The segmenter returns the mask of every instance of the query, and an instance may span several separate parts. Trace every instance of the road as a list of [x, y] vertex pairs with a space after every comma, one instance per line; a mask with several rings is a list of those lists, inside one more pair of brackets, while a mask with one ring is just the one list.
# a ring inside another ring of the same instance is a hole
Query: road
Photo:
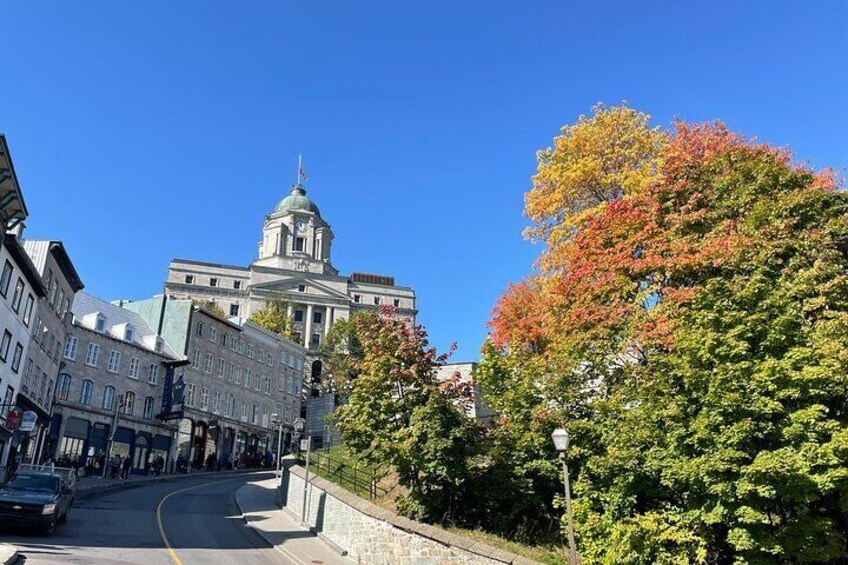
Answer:
[[116, 491], [83, 495], [77, 499], [66, 524], [60, 526], [54, 536], [48, 538], [25, 532], [0, 532], [0, 541], [16, 545], [24, 556], [26, 565], [87, 564], [190, 565], [223, 564], [252, 565], [289, 564], [285, 556], [273, 549], [244, 522], [235, 501], [235, 492], [245, 484], [271, 478], [273, 472], [247, 475], [208, 475], [168, 482], [131, 485]]

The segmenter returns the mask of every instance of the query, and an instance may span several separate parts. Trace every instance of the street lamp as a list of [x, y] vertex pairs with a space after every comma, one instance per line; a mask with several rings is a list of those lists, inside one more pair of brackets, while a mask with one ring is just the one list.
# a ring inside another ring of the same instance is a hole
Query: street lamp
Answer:
[[553, 431], [551, 438], [562, 462], [563, 470], [563, 475], [566, 505], [569, 550], [568, 555], [570, 565], [578, 565], [578, 559], [575, 544], [573, 518], [571, 504], [570, 486], [566, 455], [569, 445], [569, 435], [566, 429], [558, 428]]

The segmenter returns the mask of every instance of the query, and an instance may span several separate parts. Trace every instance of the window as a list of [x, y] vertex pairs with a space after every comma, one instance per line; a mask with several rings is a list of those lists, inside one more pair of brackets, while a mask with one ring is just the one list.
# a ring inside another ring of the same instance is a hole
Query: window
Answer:
[[217, 328], [213, 326], [210, 326], [209, 339], [209, 340], [213, 342], [217, 341]]
[[294, 240], [294, 251], [299, 251], [301, 252], [305, 250], [305, 238], [301, 237], [296, 237]]
[[193, 368], [198, 369], [199, 367], [199, 361], [200, 351], [197, 349], [193, 352], [192, 356], [192, 360], [191, 365]]
[[244, 349], [245, 343], [243, 340], [239, 339], [238, 348], [238, 353], [240, 354], [244, 354]]
[[26, 389], [28, 387], [30, 378], [32, 373], [33, 363], [32, 359], [28, 359], [25, 368], [24, 374], [21, 383], [22, 388]]
[[256, 391], [260, 391], [262, 378], [260, 374], [256, 374], [254, 380], [254, 388]]
[[189, 383], [186, 387], [186, 392], [185, 399], [186, 405], [190, 407], [194, 407], [195, 401], [196, 385], [193, 383]]
[[322, 324], [323, 322], [323, 313], [321, 312], [314, 312], [313, 315], [313, 323], [318, 324]]
[[56, 398], [59, 400], [67, 400], [70, 388], [71, 382], [71, 377], [68, 373], [63, 373], [59, 375], [58, 383], [56, 390]]
[[7, 296], [8, 290], [12, 276], [13, 270], [12, 264], [7, 260], [6, 260], [2, 274], [2, 277], [0, 277], [0, 293], [4, 298]]
[[264, 392], [267, 394], [271, 394], [271, 378], [266, 376], [265, 381], [265, 388]]
[[96, 319], [95, 326], [96, 331], [100, 332], [104, 332], [105, 330], [106, 325], [106, 321], [105, 317], [101, 315], [97, 315]]
[[100, 346], [94, 343], [90, 343], [88, 347], [87, 352], [85, 364], [96, 368], [99, 356]]
[[251, 344], [249, 344], [247, 350], [247, 357], [251, 359], [255, 358], [254, 357], [254, 346]]
[[305, 285], [298, 285], [298, 291], [301, 292], [305, 292], [306, 290], [306, 289]]
[[207, 353], [206, 360], [206, 365], [205, 370], [208, 374], [212, 372], [213, 364], [213, 358], [212, 353]]
[[19, 342], [16, 344], [11, 365], [12, 372], [18, 373], [23, 352], [23, 345]]
[[237, 290], [241, 289], [242, 287], [242, 281], [238, 280], [235, 280], [233, 283], [233, 288]]
[[236, 366], [234, 376], [235, 374], [235, 383], [237, 384], [241, 384], [242, 375], [240, 366]]
[[209, 392], [208, 388], [204, 387], [202, 389], [200, 401], [200, 409], [205, 410], [208, 408]]
[[244, 376], [244, 384], [246, 388], [250, 387], [251, 376], [251, 372], [249, 369], [245, 369]]
[[376, 296], [374, 298], [374, 304], [376, 305], [380, 305], [381, 301], [380, 297]]
[[297, 322], [302, 322], [304, 317], [304, 313], [303, 310], [295, 310], [294, 315], [294, 321]]
[[121, 354], [119, 351], [111, 351], [108, 365], [107, 369], [109, 372], [116, 373], [119, 371]]
[[81, 390], [79, 403], [85, 406], [89, 406], [91, 402], [92, 391], [93, 387], [93, 381], [87, 379], [83, 381]]
[[251, 419], [251, 423], [256, 424], [258, 419], [258, 406], [254, 403], [252, 407]]
[[204, 326], [202, 322], [198, 321], [195, 327], [196, 336], [199, 337], [203, 337], [203, 334]]
[[34, 305], [34, 297], [32, 294], [28, 294], [25, 305], [24, 310], [23, 319], [23, 323], [27, 326], [29, 326], [31, 319], [32, 314]]
[[5, 362], [7, 359], [9, 349], [11, 344], [12, 334], [8, 330], [4, 330], [4, 334], [2, 340], [0, 343], [0, 360]]
[[131, 391], [127, 391], [124, 397], [124, 408], [123, 412], [128, 415], [132, 415], [134, 410], [135, 393]]
[[194, 284], [194, 275], [188, 274], [186, 274], [184, 280], [185, 280], [185, 284]]
[[210, 277], [209, 287], [218, 287], [219, 285], [219, 279], [214, 277]]
[[216, 414], [218, 414], [220, 410], [220, 404], [221, 394], [219, 391], [215, 391], [213, 398], [212, 408], [212, 412]]
[[159, 366], [156, 362], [149, 365], [148, 380], [148, 384], [156, 385], [158, 381], [159, 371]]
[[20, 308], [21, 301], [24, 293], [24, 283], [22, 278], [18, 277], [16, 284], [15, 290], [12, 301], [12, 309], [17, 313], [19, 312]]
[[241, 420], [243, 421], [247, 421], [247, 403], [246, 401], [242, 401], [242, 409]]
[[229, 417], [233, 417], [235, 409], [235, 400], [232, 395], [228, 394], [227, 397], [226, 404], [225, 415]]
[[230, 362], [227, 369], [226, 376], [226, 377], [228, 381], [232, 381], [234, 376], [234, 363]]
[[398, 299], [394, 299], [394, 305], [395, 307], [399, 307], [400, 305], [400, 300]]
[[259, 348], [258, 351], [257, 355], [257, 359], [259, 363], [264, 363], [265, 361], [265, 353], [263, 349]]
[[62, 316], [62, 305], [65, 301], [65, 293], [63, 289], [60, 289], [56, 304], [54, 306], [55, 312], [56, 310], [57, 315]]
[[220, 341], [221, 347], [225, 348], [227, 347], [228, 335], [222, 331], [221, 335], [221, 339]]
[[225, 366], [223, 358], [219, 358], [218, 360], [217, 369], [217, 376], [223, 378], [224, 374], [224, 366]]
[[78, 338], [74, 336], [68, 336], [65, 344], [64, 355], [65, 358], [71, 360], [75, 360], [78, 342]]
[[311, 345], [314, 346], [319, 346], [320, 344], [320, 333], [313, 333], [311, 339]]
[[292, 375], [288, 375], [286, 379], [286, 392], [290, 395], [294, 393], [294, 379]]
[[238, 344], [238, 340], [239, 341], [237, 337], [233, 337], [230, 341], [230, 346], [232, 351], [237, 351]]
[[111, 386], [106, 386], [104, 390], [102, 408], [107, 411], [112, 411], [114, 407], [114, 402], [115, 388]]
[[287, 405], [286, 404], [285, 410], [285, 414], [284, 421], [287, 423], [291, 422], [291, 406]]
[[145, 419], [152, 420], [154, 416], [154, 403], [155, 401], [153, 397], [145, 397], [143, 416]]
[[354, 302], [356, 303], [360, 303], [361, 301], [361, 295], [357, 294], [355, 294], [354, 297]]
[[131, 360], [128, 377], [134, 379], [138, 379], [139, 373], [139, 368], [140, 362], [139, 358], [133, 357], [132, 356]]
[[127, 325], [125, 329], [125, 333], [124, 337], [126, 341], [131, 342], [133, 341], [134, 337], [134, 330], [132, 326]]

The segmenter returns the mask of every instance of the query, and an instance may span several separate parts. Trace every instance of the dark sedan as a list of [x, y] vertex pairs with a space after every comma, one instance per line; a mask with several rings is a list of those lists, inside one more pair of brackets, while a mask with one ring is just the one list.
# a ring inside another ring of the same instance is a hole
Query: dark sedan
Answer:
[[46, 535], [52, 535], [58, 523], [64, 522], [68, 517], [74, 498], [74, 489], [72, 484], [68, 484], [63, 476], [57, 473], [46, 471], [24, 471], [16, 474], [0, 491], [0, 524], [10, 526], [23, 526], [36, 528]]

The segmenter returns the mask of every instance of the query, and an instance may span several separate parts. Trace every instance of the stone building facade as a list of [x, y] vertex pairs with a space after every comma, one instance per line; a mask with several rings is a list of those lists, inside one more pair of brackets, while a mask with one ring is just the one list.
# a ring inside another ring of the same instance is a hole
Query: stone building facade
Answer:
[[63, 363], [62, 351], [72, 325], [71, 305], [77, 293], [82, 290], [83, 284], [63, 244], [54, 240], [24, 240], [23, 246], [41, 277], [46, 291], [45, 296], [37, 300], [31, 343], [27, 355], [17, 402], [18, 408], [35, 412], [38, 416], [37, 425], [34, 431], [21, 434], [20, 452], [24, 463], [35, 463], [44, 452], [52, 453], [55, 448], [55, 437], [49, 434], [55, 389]]
[[99, 462], [117, 455], [131, 457], [133, 474], [147, 474], [155, 457], [160, 456], [166, 461], [170, 461], [176, 426], [157, 419], [162, 399], [162, 382], [166, 373], [178, 358], [159, 335], [137, 314], [84, 293], [79, 293], [72, 306], [73, 326], [62, 348], [63, 365], [55, 389], [56, 401], [51, 429], [50, 453], [60, 461], [88, 461], [90, 457]]
[[483, 397], [483, 393], [480, 385], [476, 380], [475, 375], [477, 368], [477, 362], [459, 362], [457, 363], [449, 363], [438, 367], [436, 374], [437, 379], [441, 381], [446, 381], [450, 379], [457, 379], [458, 382], [472, 385], [472, 401], [466, 408], [466, 412], [469, 417], [476, 419], [484, 424], [489, 423], [495, 414], [487, 405]]
[[257, 259], [247, 267], [178, 259], [172, 260], [165, 285], [165, 294], [174, 297], [213, 301], [229, 315], [246, 317], [263, 308], [269, 297], [281, 297], [289, 303], [295, 339], [313, 352], [317, 350], [333, 322], [339, 319], [347, 319], [354, 311], [374, 310], [383, 305], [396, 307], [400, 316], [413, 320], [417, 314], [415, 293], [412, 288], [396, 285], [393, 277], [360, 273], [344, 276], [333, 266], [331, 252], [334, 233], [302, 185], [297, 184], [265, 219]]
[[229, 465], [237, 459], [269, 452], [277, 452], [277, 434], [272, 415], [277, 413], [281, 421], [288, 426], [301, 412], [301, 395], [306, 349], [242, 318], [225, 319], [187, 299], [175, 299], [162, 295], [145, 300], [122, 303], [123, 308], [137, 313], [159, 332], [167, 346], [190, 363], [177, 372], [184, 383], [183, 404], [183, 417], [179, 422], [178, 452], [196, 466], [207, 464], [211, 459], [221, 465]]

